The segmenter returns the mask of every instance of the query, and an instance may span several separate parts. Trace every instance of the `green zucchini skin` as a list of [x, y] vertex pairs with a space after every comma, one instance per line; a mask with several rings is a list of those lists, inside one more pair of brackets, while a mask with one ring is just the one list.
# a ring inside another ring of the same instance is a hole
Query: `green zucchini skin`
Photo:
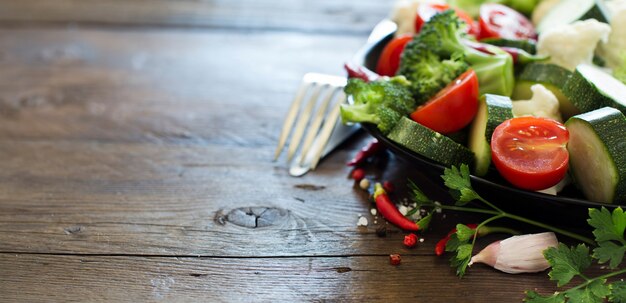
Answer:
[[490, 94], [485, 94], [480, 98], [478, 112], [470, 128], [469, 148], [473, 152], [475, 157], [474, 174], [478, 176], [483, 176], [487, 174], [491, 163], [491, 151], [490, 144], [492, 135], [498, 125], [507, 120], [513, 118], [512, 106], [512, 102], [509, 97]]
[[618, 109], [623, 112], [626, 112], [626, 86], [618, 80], [594, 66], [586, 64], [580, 64], [562, 89], [564, 94], [579, 112], [583, 113], [595, 110], [604, 107], [613, 107]]
[[438, 162], [447, 167], [454, 165], [459, 166], [464, 163], [473, 168], [474, 154], [468, 148], [455, 142], [451, 139], [416, 122], [407, 117], [402, 117], [393, 129], [387, 134], [387, 138], [416, 153], [434, 161]]
[[497, 46], [504, 47], [510, 47], [524, 50], [530, 54], [536, 54], [536, 43], [531, 40], [521, 40], [523, 39], [518, 40], [499, 38], [488, 38], [480, 40], [481, 42]]
[[603, 203], [626, 202], [626, 118], [623, 113], [614, 108], [605, 107], [596, 110], [571, 117], [565, 124], [570, 134], [570, 139], [567, 146], [570, 156], [570, 172], [576, 185], [589, 200]]
[[541, 84], [552, 92], [559, 101], [559, 110], [562, 116], [566, 119], [572, 116], [580, 113], [577, 107], [573, 105], [567, 96], [563, 93], [563, 89], [573, 73], [566, 69], [557, 65], [548, 63], [531, 63], [526, 65], [518, 76], [512, 98], [515, 100], [528, 100], [533, 96], [530, 87], [535, 84]]
[[[588, 2], [580, 0], [561, 0], [539, 23], [536, 28], [537, 33], [543, 32], [548, 29], [565, 24], [568, 24], [580, 20], [595, 19], [600, 22], [606, 23], [610, 23], [610, 15], [604, 0], [588, 0]], [[587, 4], [590, 4], [589, 8], [584, 11], [580, 11], [579, 13], [563, 14], [563, 11], [570, 11], [579, 9]]]

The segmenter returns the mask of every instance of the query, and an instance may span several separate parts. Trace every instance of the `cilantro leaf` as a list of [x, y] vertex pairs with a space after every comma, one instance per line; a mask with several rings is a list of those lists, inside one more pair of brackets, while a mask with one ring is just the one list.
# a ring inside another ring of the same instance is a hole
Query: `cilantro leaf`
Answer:
[[451, 260], [451, 266], [456, 268], [456, 274], [461, 277], [465, 274], [466, 270], [471, 259], [473, 248], [473, 244], [463, 244], [456, 249], [457, 253]]
[[444, 180], [444, 184], [450, 189], [453, 196], [457, 201], [456, 205], [462, 206], [480, 197], [473, 189], [471, 185], [471, 181], [469, 175], [469, 167], [465, 164], [460, 165], [460, 169], [455, 166], [453, 166], [444, 170], [444, 175], [442, 175], [442, 179]]
[[593, 250], [593, 256], [599, 260], [599, 264], [609, 261], [609, 268], [615, 268], [621, 263], [626, 252], [626, 242], [624, 238], [624, 231], [626, 228], [626, 213], [619, 207], [614, 209], [612, 213], [603, 206], [600, 210], [596, 209], [590, 209], [588, 223], [595, 228], [593, 233], [599, 246]]
[[570, 302], [591, 303], [603, 303], [605, 298], [611, 293], [609, 286], [605, 284], [606, 280], [602, 279], [597, 280], [593, 280], [590, 284], [583, 288], [575, 289], [567, 291], [566, 295], [569, 299]]
[[563, 293], [555, 293], [549, 296], [543, 296], [534, 291], [527, 291], [526, 294], [526, 298], [522, 301], [532, 303], [563, 303], [565, 302], [565, 298]]
[[616, 281], [609, 285], [609, 286], [611, 290], [611, 294], [609, 296], [609, 300], [610, 302], [619, 303], [626, 303], [626, 281]]
[[591, 265], [592, 259], [589, 253], [589, 248], [583, 244], [570, 248], [563, 243], [559, 243], [558, 247], [552, 247], [543, 252], [552, 269], [549, 274], [551, 280], [557, 281], [557, 285], [560, 287], [568, 283], [574, 276], [578, 276]]

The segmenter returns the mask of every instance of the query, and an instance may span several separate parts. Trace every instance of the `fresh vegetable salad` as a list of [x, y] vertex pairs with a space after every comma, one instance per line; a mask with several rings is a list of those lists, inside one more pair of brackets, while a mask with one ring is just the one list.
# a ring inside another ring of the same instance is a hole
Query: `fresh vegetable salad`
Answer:
[[354, 101], [342, 107], [341, 115], [344, 122], [375, 124], [386, 137], [422, 156], [447, 166], [466, 164], [470, 166], [474, 175], [498, 174], [515, 187], [555, 194], [571, 181], [590, 201], [626, 204], [626, 54], [626, 0], [460, 0], [452, 1], [405, 0], [397, 2], [390, 18], [397, 23], [397, 31], [381, 52], [374, 73], [351, 73], [345, 91]]

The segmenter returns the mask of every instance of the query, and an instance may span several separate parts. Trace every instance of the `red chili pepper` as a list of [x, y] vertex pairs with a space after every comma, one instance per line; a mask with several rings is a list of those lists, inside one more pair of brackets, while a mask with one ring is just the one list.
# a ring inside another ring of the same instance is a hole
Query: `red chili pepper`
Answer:
[[419, 231], [419, 225], [402, 215], [388, 196], [380, 183], [376, 183], [375, 186], [374, 198], [376, 202], [376, 206], [381, 215], [388, 221], [393, 224], [402, 229], [412, 231]]
[[401, 256], [398, 254], [392, 254], [388, 257], [390, 257], [390, 264], [395, 266], [396, 265], [400, 265], [401, 261]]
[[411, 248], [415, 247], [416, 243], [417, 245], [418, 238], [416, 234], [412, 233], [410, 234], [405, 236], [404, 239], [403, 243], [406, 247]]
[[[445, 246], [446, 248], [447, 243], [452, 235], [457, 232], [457, 228], [453, 228], [445, 237], [438, 241], [438, 242], [435, 247], [435, 252], [437, 256], [441, 256], [445, 251]], [[465, 225], [472, 229], [476, 229], [478, 225], [479, 224], [472, 223]]]
[[384, 181], [383, 183], [383, 187], [386, 192], [390, 193], [394, 191], [395, 190], [395, 186], [389, 181]]
[[348, 78], [358, 78], [366, 82], [368, 82], [376, 80], [380, 76], [372, 71], [362, 66], [352, 63], [349, 62], [344, 64], [344, 67], [348, 74]]
[[363, 147], [361, 149], [347, 164], [349, 166], [354, 166], [358, 165], [362, 163], [370, 157], [376, 154], [383, 149], [381, 143], [374, 137], [370, 142]]

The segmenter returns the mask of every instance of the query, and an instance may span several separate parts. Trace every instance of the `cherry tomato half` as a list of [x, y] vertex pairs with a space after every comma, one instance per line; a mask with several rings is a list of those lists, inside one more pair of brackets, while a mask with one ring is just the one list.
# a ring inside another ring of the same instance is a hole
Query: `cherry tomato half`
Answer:
[[[420, 32], [422, 25], [431, 19], [435, 14], [443, 12], [451, 8], [446, 4], [429, 4], [425, 3], [419, 5], [417, 9], [417, 13], [415, 21], [415, 28], [416, 32]], [[468, 24], [467, 31], [469, 34], [474, 36], [478, 36], [479, 32], [479, 27], [477, 23], [472, 19], [470, 15], [457, 8], [454, 8], [456, 15], [463, 21]]]
[[470, 69], [462, 74], [423, 105], [420, 106], [409, 116], [415, 121], [431, 129], [443, 134], [451, 133], [460, 130], [471, 122], [476, 114], [478, 109], [478, 99], [479, 93], [478, 80], [475, 72]]
[[376, 73], [383, 76], [394, 76], [398, 70], [400, 61], [400, 57], [406, 45], [411, 41], [413, 36], [411, 34], [407, 34], [395, 38], [390, 41], [384, 48], [379, 58], [376, 69]]
[[493, 133], [491, 144], [492, 160], [499, 173], [508, 181], [515, 186], [523, 189], [534, 190], [545, 189], [557, 184], [567, 173], [569, 156], [566, 146], [570, 134], [563, 124], [551, 119], [527, 116], [509, 119], [498, 126]]
[[536, 39], [537, 35], [533, 25], [524, 15], [504, 5], [493, 3], [488, 3], [480, 6], [479, 20], [480, 30], [480, 39], [491, 38], [518, 39]]

